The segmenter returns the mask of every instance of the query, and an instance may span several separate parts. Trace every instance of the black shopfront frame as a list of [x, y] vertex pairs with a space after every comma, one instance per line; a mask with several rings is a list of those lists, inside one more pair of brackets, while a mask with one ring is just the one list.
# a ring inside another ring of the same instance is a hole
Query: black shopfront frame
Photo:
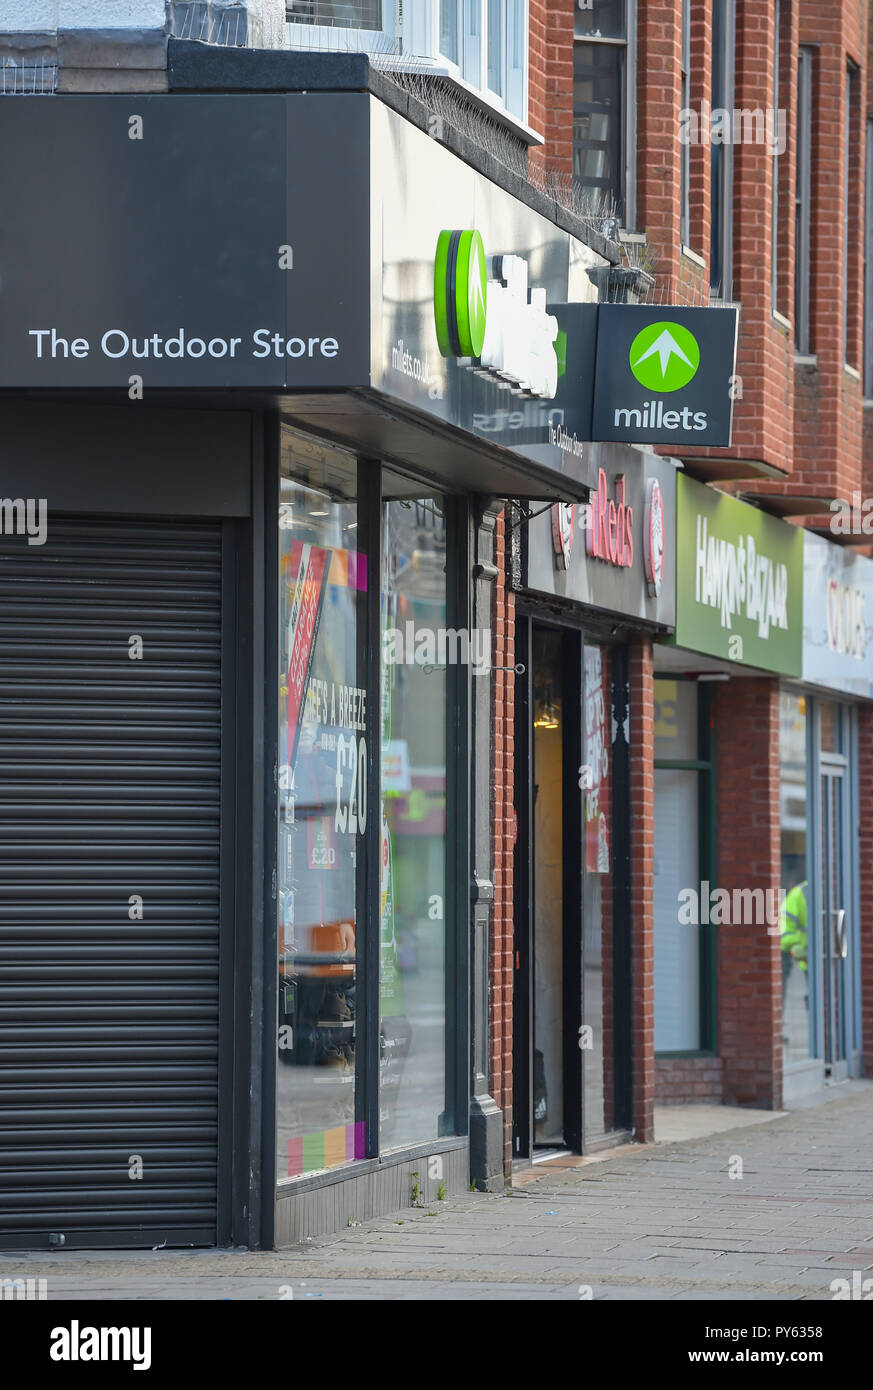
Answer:
[[[260, 807], [264, 802], [263, 692], [276, 684], [262, 681], [265, 462], [270, 456], [270, 416], [242, 407], [216, 411], [123, 405], [94, 400], [18, 399], [6, 395], [0, 404], [5, 450], [5, 487], [13, 496], [34, 494], [46, 500], [49, 529], [56, 518], [149, 523], [159, 528], [183, 521], [214, 521], [220, 528], [221, 693], [219, 914], [217, 956], [216, 1217], [213, 1242], [198, 1238], [192, 1243], [259, 1247], [271, 1241], [273, 1206], [262, 1163], [264, 1135], [262, 1010], [256, 1007], [263, 978], [263, 885], [267, 879]], [[173, 1223], [119, 1231], [108, 1221], [91, 1225], [79, 1248], [137, 1247], [145, 1244], [186, 1245], [193, 1241]], [[133, 783], [130, 803], [135, 809], [143, 791]]]
[[[365, 1122], [366, 1156], [334, 1168], [278, 1183], [276, 1169], [275, 1107], [277, 1091], [276, 1029], [278, 1025], [275, 962], [277, 958], [278, 804], [276, 777], [269, 779], [265, 813], [265, 842], [268, 848], [265, 898], [267, 958], [264, 980], [265, 1017], [274, 1021], [264, 1032], [265, 1155], [265, 1191], [270, 1183], [280, 1205], [388, 1167], [468, 1146], [470, 1080], [469, 889], [470, 879], [471, 671], [467, 666], [449, 664], [446, 669], [446, 834], [445, 970], [446, 990], [445, 1059], [446, 1099], [442, 1137], [379, 1153], [380, 930], [380, 868], [381, 828], [378, 815], [369, 814], [357, 857], [356, 904], [366, 922], [377, 926], [358, 934], [356, 1070], [356, 1120]], [[473, 627], [470, 579], [473, 527], [470, 497], [445, 492], [444, 485], [395, 464], [361, 454], [357, 456], [358, 549], [366, 556], [369, 577], [363, 619], [357, 630], [357, 682], [366, 692], [368, 708], [379, 712], [381, 697], [381, 584], [383, 473], [386, 468], [420, 483], [422, 497], [438, 490], [444, 500], [446, 525], [446, 623], [449, 628]], [[266, 647], [268, 668], [265, 712], [268, 765], [279, 768], [277, 680], [278, 586], [279, 428], [276, 422], [267, 443], [265, 578]], [[378, 789], [381, 776], [381, 719], [374, 716], [366, 759], [368, 788]]]

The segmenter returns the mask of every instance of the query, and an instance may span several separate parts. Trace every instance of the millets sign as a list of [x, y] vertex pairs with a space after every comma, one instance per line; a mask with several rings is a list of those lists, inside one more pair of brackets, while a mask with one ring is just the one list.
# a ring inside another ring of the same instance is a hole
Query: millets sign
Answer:
[[603, 305], [599, 307], [592, 433], [596, 439], [717, 447], [730, 445], [733, 400], [738, 390], [735, 368], [738, 310], [730, 308], [689, 309], [659, 306]]

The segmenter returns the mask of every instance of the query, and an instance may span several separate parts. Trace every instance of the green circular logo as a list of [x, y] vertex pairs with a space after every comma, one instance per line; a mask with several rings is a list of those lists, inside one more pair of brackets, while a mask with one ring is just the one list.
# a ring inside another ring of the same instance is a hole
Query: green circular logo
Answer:
[[680, 324], [668, 321], [659, 321], [644, 328], [634, 337], [629, 353], [629, 364], [634, 377], [647, 390], [663, 393], [676, 391], [687, 385], [694, 377], [699, 367], [700, 353], [698, 344], [692, 333]]
[[487, 267], [485, 251], [480, 233], [474, 229], [440, 232], [434, 266], [434, 310], [439, 348], [442, 356], [479, 357], [484, 343], [487, 305]]

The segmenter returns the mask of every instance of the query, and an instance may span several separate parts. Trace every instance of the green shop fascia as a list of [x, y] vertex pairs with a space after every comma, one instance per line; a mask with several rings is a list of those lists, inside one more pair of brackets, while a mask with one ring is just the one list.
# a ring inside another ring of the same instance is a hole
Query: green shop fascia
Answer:
[[803, 531], [680, 473], [677, 478], [676, 635], [663, 640], [677, 647], [715, 657], [729, 663], [799, 678], [802, 673], [803, 617]]

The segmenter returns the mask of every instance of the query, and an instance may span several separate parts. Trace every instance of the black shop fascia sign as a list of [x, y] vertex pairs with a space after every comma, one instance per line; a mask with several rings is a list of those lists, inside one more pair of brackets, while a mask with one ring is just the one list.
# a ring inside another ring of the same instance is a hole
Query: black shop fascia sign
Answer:
[[675, 623], [676, 464], [670, 459], [619, 444], [590, 446], [594, 484], [588, 503], [560, 503], [534, 513], [520, 527], [521, 589], [668, 629]]

